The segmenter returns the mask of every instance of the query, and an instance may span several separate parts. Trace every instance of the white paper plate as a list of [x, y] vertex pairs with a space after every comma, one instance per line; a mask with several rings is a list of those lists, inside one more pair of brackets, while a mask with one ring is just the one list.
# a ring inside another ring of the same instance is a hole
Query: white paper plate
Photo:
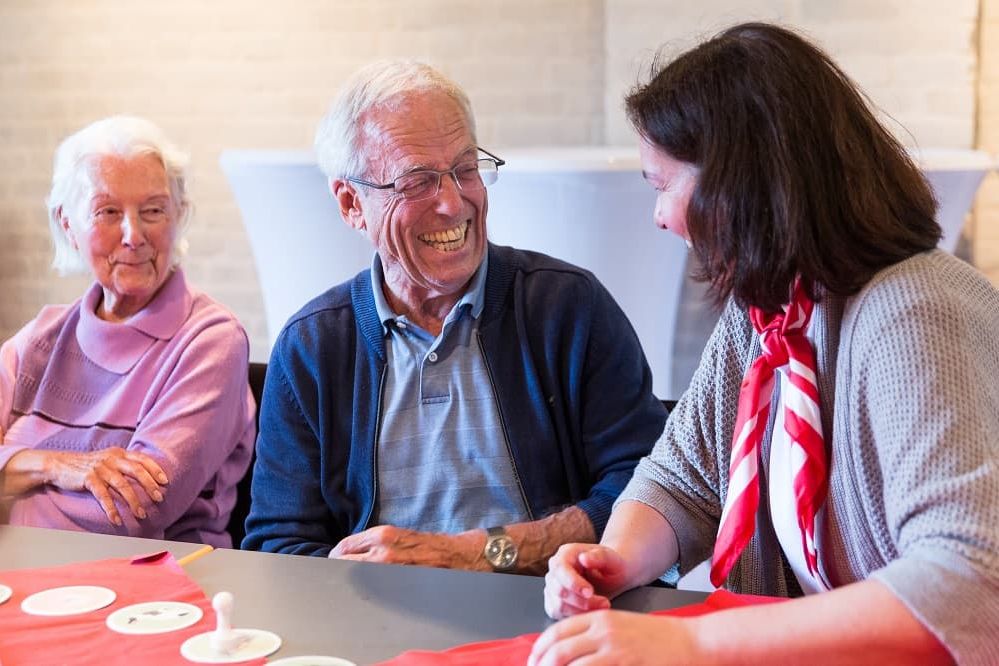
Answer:
[[233, 663], [266, 657], [279, 649], [282, 643], [281, 638], [272, 632], [255, 629], [234, 629], [231, 631], [239, 637], [239, 643], [235, 648], [225, 653], [218, 652], [212, 644], [212, 638], [214, 631], [200, 634], [187, 639], [181, 646], [180, 652], [182, 656], [190, 661], [201, 663]]
[[108, 588], [96, 586], [67, 586], [45, 590], [31, 595], [22, 601], [21, 608], [25, 613], [42, 616], [63, 616], [87, 613], [110, 605], [116, 598], [116, 593]]
[[203, 611], [197, 606], [187, 603], [171, 601], [145, 602], [124, 607], [113, 612], [106, 619], [107, 626], [118, 633], [134, 635], [159, 634], [187, 628], [197, 623], [203, 616]]
[[349, 660], [337, 657], [310, 655], [305, 656], [297, 656], [287, 657], [268, 662], [268, 666], [356, 666], [356, 664]]

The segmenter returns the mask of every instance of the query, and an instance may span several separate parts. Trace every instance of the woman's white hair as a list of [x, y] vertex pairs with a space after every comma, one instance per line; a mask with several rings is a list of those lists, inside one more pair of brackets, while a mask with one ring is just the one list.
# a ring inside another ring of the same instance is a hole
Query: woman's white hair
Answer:
[[86, 271], [88, 266], [66, 236], [61, 220], [65, 210], [75, 207], [90, 177], [89, 166], [94, 160], [107, 155], [113, 155], [128, 158], [147, 154], [156, 156], [164, 166], [179, 217], [172, 255], [173, 264], [178, 264], [188, 247], [185, 231], [191, 208], [186, 189], [189, 156], [168, 139], [162, 129], [150, 121], [142, 118], [129, 116], [114, 116], [93, 122], [62, 141], [55, 153], [51, 191], [46, 200], [50, 231], [54, 248], [53, 267], [62, 275]]
[[361, 119], [364, 114], [375, 107], [390, 106], [394, 99], [406, 93], [425, 91], [440, 91], [455, 101], [464, 113], [471, 136], [475, 138], [475, 125], [470, 102], [466, 94], [457, 84], [429, 65], [411, 60], [376, 61], [359, 70], [344, 83], [317, 129], [314, 146], [320, 169], [329, 178], [362, 177], [365, 157], [361, 152], [361, 140], [371, 129]]

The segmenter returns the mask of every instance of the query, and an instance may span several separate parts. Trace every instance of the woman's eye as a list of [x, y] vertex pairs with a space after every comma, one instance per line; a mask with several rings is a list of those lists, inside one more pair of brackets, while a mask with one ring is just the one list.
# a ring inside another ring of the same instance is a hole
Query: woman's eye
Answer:
[[646, 176], [645, 181], [648, 185], [652, 187], [654, 191], [660, 194], [667, 190], [667, 185], [664, 183], [656, 181], [647, 177]]

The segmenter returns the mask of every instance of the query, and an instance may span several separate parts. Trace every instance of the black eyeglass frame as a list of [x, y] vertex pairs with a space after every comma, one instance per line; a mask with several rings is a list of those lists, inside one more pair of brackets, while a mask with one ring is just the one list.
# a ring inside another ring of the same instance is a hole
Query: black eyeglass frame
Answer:
[[[452, 168], [440, 171], [431, 169], [417, 169], [401, 175], [395, 180], [390, 183], [384, 184], [379, 184], [353, 177], [344, 177], [349, 182], [379, 190], [395, 190], [398, 179], [417, 173], [435, 173], [438, 177], [437, 193], [440, 191], [440, 180], [446, 175], [451, 175], [460, 189], [462, 188], [454, 171], [461, 165], [456, 163]], [[488, 160], [493, 162], [497, 169], [506, 164], [505, 160], [476, 145], [475, 150], [489, 156], [486, 158], [477, 158], [476, 162], [483, 160]]]

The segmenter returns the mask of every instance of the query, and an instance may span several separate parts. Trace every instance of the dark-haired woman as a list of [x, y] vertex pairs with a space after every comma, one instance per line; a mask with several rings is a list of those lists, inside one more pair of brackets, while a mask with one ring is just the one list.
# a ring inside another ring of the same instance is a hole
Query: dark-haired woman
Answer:
[[[716, 297], [727, 304], [692, 383], [669, 420], [662, 437], [619, 499], [600, 545], [567, 544], [551, 559], [545, 594], [546, 612], [564, 620], [549, 628], [535, 644], [531, 664], [669, 663], [999, 663], [999, 293], [971, 267], [935, 248], [940, 235], [932, 193], [903, 148], [880, 126], [854, 85], [824, 53], [789, 30], [761, 23], [733, 27], [663, 67], [626, 99], [629, 116], [639, 133], [644, 176], [659, 192], [655, 223], [689, 240]], [[712, 582], [738, 592], [799, 598], [788, 602], [726, 611], [694, 619], [662, 618], [607, 610], [613, 596], [663, 575], [672, 580], [710, 557]]]

